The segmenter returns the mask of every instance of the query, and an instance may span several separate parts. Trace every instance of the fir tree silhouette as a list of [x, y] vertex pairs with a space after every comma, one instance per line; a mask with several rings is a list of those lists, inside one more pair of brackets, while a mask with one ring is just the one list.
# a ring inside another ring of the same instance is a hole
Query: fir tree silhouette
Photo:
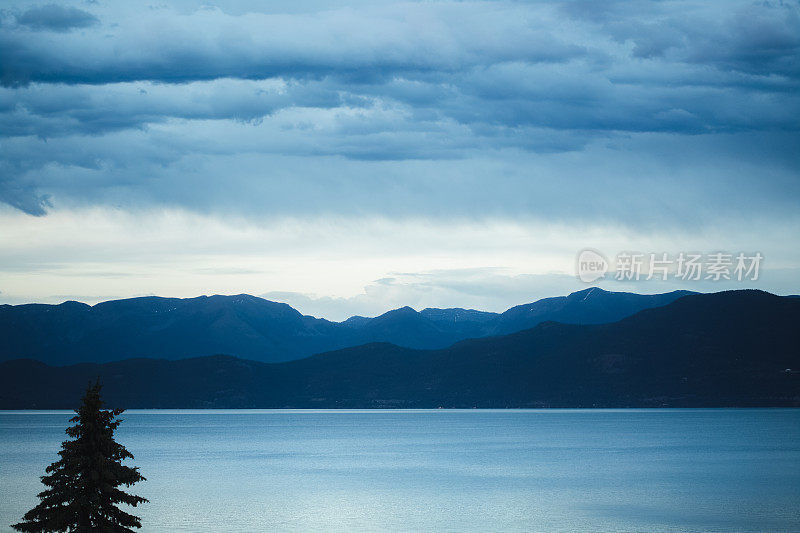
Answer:
[[39, 494], [40, 503], [24, 515], [24, 521], [11, 526], [14, 530], [25, 532], [95, 532], [131, 532], [133, 528], [141, 528], [140, 519], [119, 509], [117, 505], [121, 503], [135, 506], [148, 501], [144, 498], [128, 494], [117, 488], [122, 485], [128, 487], [145, 479], [136, 468], [123, 465], [122, 460], [134, 458], [123, 446], [114, 441], [113, 435], [121, 421], [115, 418], [125, 410], [120, 409], [103, 410], [100, 394], [101, 386], [98, 380], [94, 385], [90, 384], [75, 417], [69, 421], [76, 424], [66, 429], [66, 433], [74, 439], [63, 442], [59, 460], [46, 468], [46, 475], [41, 477], [42, 483], [48, 488]]

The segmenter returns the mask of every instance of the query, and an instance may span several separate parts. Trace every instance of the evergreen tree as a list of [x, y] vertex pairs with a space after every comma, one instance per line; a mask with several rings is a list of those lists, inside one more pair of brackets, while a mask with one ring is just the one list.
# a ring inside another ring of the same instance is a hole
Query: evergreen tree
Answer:
[[76, 424], [66, 429], [66, 433], [75, 439], [63, 442], [59, 460], [46, 468], [46, 475], [41, 477], [42, 483], [48, 488], [39, 494], [40, 503], [24, 515], [24, 522], [11, 526], [19, 532], [132, 532], [132, 528], [141, 528], [140, 519], [119, 509], [116, 505], [121, 503], [135, 506], [148, 500], [128, 494], [117, 488], [123, 484], [127, 487], [145, 479], [136, 468], [123, 465], [122, 460], [134, 458], [123, 446], [114, 441], [113, 434], [121, 421], [116, 419], [123, 409], [103, 410], [100, 394], [101, 386], [99, 382], [90, 384], [75, 417], [69, 421]]

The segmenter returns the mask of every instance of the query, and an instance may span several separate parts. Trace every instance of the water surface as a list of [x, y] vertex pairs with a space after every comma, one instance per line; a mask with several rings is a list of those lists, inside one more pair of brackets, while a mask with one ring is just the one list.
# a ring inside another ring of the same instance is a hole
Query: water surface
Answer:
[[[130, 489], [152, 502], [133, 511], [143, 519], [143, 531], [420, 531], [539, 531], [552, 530], [655, 531], [800, 530], [800, 409], [667, 410], [406, 410], [332, 411], [257, 410], [191, 411], [158, 410], [126, 412], [116, 438], [132, 452], [147, 481]], [[0, 411], [0, 531], [5, 531], [37, 502], [35, 495], [43, 488], [37, 479], [56, 458], [71, 412]]]

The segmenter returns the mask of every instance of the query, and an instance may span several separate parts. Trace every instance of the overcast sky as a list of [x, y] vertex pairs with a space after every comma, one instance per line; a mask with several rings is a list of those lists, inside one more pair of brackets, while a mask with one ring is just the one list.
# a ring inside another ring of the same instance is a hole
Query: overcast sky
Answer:
[[677, 281], [601, 282], [603, 288], [652, 292], [682, 288], [704, 291], [752, 285], [782, 294], [800, 293], [800, 11], [799, 1], [525, 2], [293, 2], [228, 2], [218, 8], [202, 2], [161, 2], [145, 7], [133, 2], [4, 2], [0, 14], [0, 303], [96, 301], [147, 294], [170, 296], [247, 292], [290, 303], [306, 313], [341, 319], [352, 314], [373, 315], [398, 306], [474, 307], [491, 310], [585, 288], [573, 272], [577, 251], [590, 246], [612, 257], [620, 251], [763, 253], [762, 279], [750, 284]]

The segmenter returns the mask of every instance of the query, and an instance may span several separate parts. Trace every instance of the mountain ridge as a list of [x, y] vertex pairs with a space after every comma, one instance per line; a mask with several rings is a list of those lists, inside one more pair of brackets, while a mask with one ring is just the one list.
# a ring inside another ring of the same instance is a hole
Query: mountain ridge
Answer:
[[705, 407], [800, 406], [800, 331], [795, 327], [800, 318], [800, 300], [757, 291], [729, 291], [686, 296], [662, 307], [647, 309], [614, 323], [577, 325], [549, 321], [513, 334], [462, 341], [442, 350], [416, 350], [385, 343], [373, 343], [332, 351], [289, 362], [266, 363], [219, 355], [173, 361], [162, 359], [132, 359], [102, 364], [90, 363], [60, 367], [29, 360], [0, 362], [0, 408], [69, 408], [88, 380], [101, 376], [111, 405], [133, 408], [355, 408], [393, 407], [416, 408], [451, 407]]
[[303, 314], [287, 304], [244, 294], [203, 296], [182, 299], [149, 296], [103, 302], [91, 306], [71, 301], [56, 305], [30, 304], [0, 306], [0, 336], [6, 340], [0, 347], [0, 361], [27, 357], [55, 364], [86, 362], [104, 362], [134, 357], [149, 357], [175, 359], [220, 353], [267, 362], [294, 360], [317, 353], [373, 342], [389, 342], [405, 347], [425, 349], [444, 348], [460, 340], [505, 334], [531, 327], [544, 320], [557, 320], [569, 323], [595, 323], [610, 322], [650, 307], [664, 305], [689, 292], [684, 290], [650, 296], [590, 289], [565, 296], [545, 299], [513, 307], [501, 314], [457, 308], [444, 309], [428, 308], [418, 312], [408, 306], [388, 311], [376, 317], [352, 317], [339, 323]]

